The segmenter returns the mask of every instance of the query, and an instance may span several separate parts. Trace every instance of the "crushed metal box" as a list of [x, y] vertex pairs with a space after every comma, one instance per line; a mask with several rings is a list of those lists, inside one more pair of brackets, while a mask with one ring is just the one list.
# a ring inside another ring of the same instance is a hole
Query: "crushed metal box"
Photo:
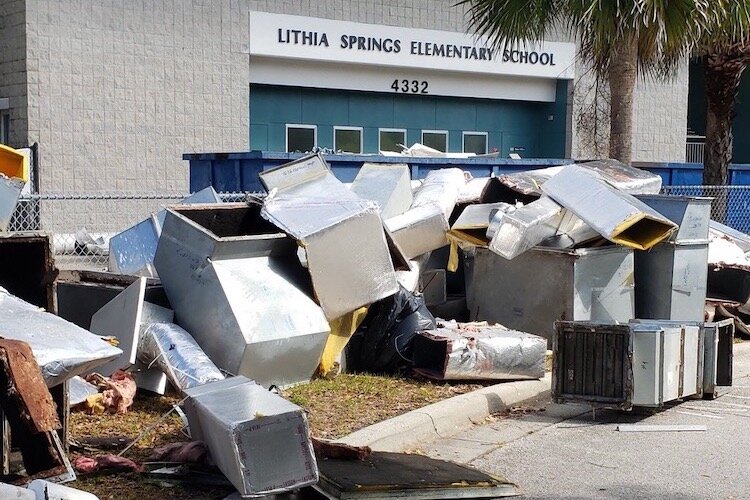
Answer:
[[186, 391], [189, 403], [185, 407], [191, 430], [196, 426], [200, 428], [200, 439], [207, 444], [212, 458], [218, 467], [242, 495], [267, 495], [280, 493], [316, 483], [318, 479], [318, 470], [304, 410], [298, 406], [246, 379], [238, 381], [227, 379]]

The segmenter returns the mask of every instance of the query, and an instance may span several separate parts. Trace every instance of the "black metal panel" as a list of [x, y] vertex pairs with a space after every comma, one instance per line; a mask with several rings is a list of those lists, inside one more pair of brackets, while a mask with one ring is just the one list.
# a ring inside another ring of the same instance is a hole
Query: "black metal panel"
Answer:
[[632, 341], [630, 328], [626, 325], [602, 324], [583, 322], [557, 321], [555, 325], [555, 333], [553, 339], [553, 353], [552, 395], [556, 402], [584, 402], [609, 407], [627, 409], [631, 407], [632, 393]]

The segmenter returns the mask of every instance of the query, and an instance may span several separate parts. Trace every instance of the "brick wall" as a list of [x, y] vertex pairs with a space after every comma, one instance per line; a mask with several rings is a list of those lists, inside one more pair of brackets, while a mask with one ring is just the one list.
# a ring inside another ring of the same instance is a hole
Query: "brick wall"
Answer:
[[24, 0], [11, 0], [9, 1], [0, 1], [0, 98], [9, 98], [10, 123], [10, 146], [19, 147], [27, 145], [27, 105], [26, 68], [25, 11]]
[[[455, 0], [214, 0], [26, 0], [28, 103], [28, 142], [40, 141], [41, 188], [47, 191], [70, 192], [133, 191], [183, 191], [187, 189], [187, 163], [180, 158], [184, 152], [246, 150], [248, 146], [249, 58], [247, 52], [249, 10], [254, 10], [364, 22], [455, 31], [463, 31], [467, 25], [462, 9], [454, 6]], [[681, 160], [684, 156], [687, 79], [685, 70], [676, 81], [667, 85], [639, 84], [636, 102], [635, 158], [639, 160]], [[5, 62], [5, 50], [0, 68], [14, 67], [12, 79], [0, 76], [0, 89], [18, 86], [18, 124], [25, 120], [22, 62]], [[7, 18], [18, 24], [24, 1], [2, 2], [2, 9], [15, 11]], [[573, 129], [572, 155], [586, 156], [584, 146]], [[0, 44], [13, 34], [2, 29]]]

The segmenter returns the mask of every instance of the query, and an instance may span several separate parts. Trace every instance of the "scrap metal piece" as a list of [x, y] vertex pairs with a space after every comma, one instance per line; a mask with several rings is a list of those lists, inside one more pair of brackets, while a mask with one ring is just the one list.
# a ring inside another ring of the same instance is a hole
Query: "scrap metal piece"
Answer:
[[235, 377], [186, 390], [188, 398], [185, 407], [191, 430], [200, 429], [197, 435], [207, 444], [213, 460], [218, 467], [242, 495], [264, 495], [282, 493], [318, 482], [318, 469], [305, 413], [300, 407], [267, 390], [243, 377]]
[[[109, 241], [109, 271], [120, 274], [135, 275], [150, 277], [157, 277], [153, 261], [166, 214], [164, 209], [157, 213], [151, 214], [148, 218], [132, 227], [113, 236]], [[214, 189], [210, 186], [192, 194], [178, 204], [182, 205], [197, 204], [220, 203], [221, 199]]]
[[633, 250], [620, 246], [572, 250], [559, 250], [535, 247], [511, 260], [505, 259], [487, 249], [477, 248], [475, 252], [471, 285], [472, 291], [467, 293], [470, 320], [499, 323], [509, 328], [542, 336], [551, 340], [553, 322], [562, 319], [626, 322], [634, 316], [634, 265]]
[[35, 493], [37, 500], [100, 500], [96, 495], [81, 490], [44, 480], [35, 479], [26, 487], [31, 491]]
[[28, 489], [13, 485], [5, 483], [0, 483], [0, 498], [8, 500], [36, 500], [37, 498], [34, 492]]
[[414, 198], [411, 208], [416, 208], [436, 204], [440, 206], [447, 222], [449, 220], [460, 194], [466, 183], [466, 177], [463, 171], [457, 168], [445, 168], [430, 171], [425, 178], [422, 184], [414, 194]]
[[309, 380], [316, 370], [329, 333], [329, 325], [321, 309], [312, 299], [313, 291], [308, 274], [296, 258], [297, 244], [260, 216], [260, 206], [224, 203], [220, 205], [168, 208], [163, 233], [156, 253], [155, 264], [175, 314], [176, 322], [188, 331], [213, 362], [228, 373], [243, 374], [265, 385], [287, 386]]
[[542, 191], [555, 201], [575, 214], [603, 236], [614, 243], [640, 250], [648, 250], [660, 242], [669, 238], [678, 226], [641, 201], [609, 184], [594, 172], [574, 166], [567, 166], [559, 173], [543, 184]]
[[733, 355], [735, 328], [735, 320], [731, 318], [704, 324], [703, 383], [703, 399], [713, 399], [719, 396], [718, 386], [731, 386], [733, 377]]
[[8, 231], [10, 226], [11, 220], [15, 211], [20, 195], [26, 183], [18, 178], [10, 178], [0, 174], [0, 231]]
[[372, 202], [364, 200], [349, 190], [334, 177], [321, 155], [312, 155], [261, 173], [261, 180], [271, 193], [263, 202], [262, 216], [295, 239], [304, 247], [315, 294], [326, 316], [330, 320], [394, 294], [398, 289], [393, 262], [381, 219]]
[[556, 235], [562, 220], [563, 208], [548, 197], [543, 197], [536, 201], [510, 212], [498, 211], [495, 216], [496, 230], [489, 244], [489, 249], [507, 259], [512, 259], [540, 243], [546, 238]]
[[82, 403], [89, 397], [99, 393], [98, 387], [88, 382], [79, 376], [71, 378], [68, 383], [69, 391], [69, 405], [72, 407]]
[[391, 218], [385, 221], [385, 225], [396, 243], [402, 250], [406, 258], [413, 259], [428, 252], [443, 247], [449, 243], [446, 235], [449, 230], [448, 222], [441, 207], [436, 204], [432, 204], [410, 209], [403, 214]]
[[377, 203], [381, 217], [385, 219], [401, 214], [410, 208], [413, 200], [413, 196], [411, 188], [410, 171], [407, 164], [383, 164], [366, 162], [361, 167], [351, 186], [350, 190], [363, 199], [373, 201]]
[[511, 212], [515, 210], [515, 206], [502, 202], [497, 203], [475, 204], [466, 206], [451, 227], [450, 234], [457, 239], [464, 242], [469, 245], [478, 246], [487, 246], [491, 237], [489, 234], [489, 227], [495, 215], [502, 212]]
[[745, 234], [730, 227], [713, 220], [709, 220], [709, 233], [713, 238], [716, 237], [720, 238], [723, 237], [737, 245], [742, 251], [746, 253], [750, 252], [750, 235]]
[[138, 358], [149, 367], [158, 366], [166, 375], [173, 386], [181, 391], [210, 382], [224, 379], [224, 375], [202, 350], [189, 333], [175, 324], [158, 322], [148, 325], [142, 333], [138, 342]]
[[[98, 366], [121, 355], [122, 351], [89, 332], [55, 315], [45, 312], [34, 306], [9, 294], [6, 290], [0, 288], [0, 324], [2, 324], [2, 338], [20, 340], [29, 344], [40, 367], [48, 387], [53, 387], [77, 375], [88, 373]], [[65, 339], [63, 343], [59, 339]]]
[[[632, 194], [659, 194], [663, 182], [659, 175], [610, 159], [606, 159], [575, 164], [573, 168], [585, 169], [596, 173], [609, 183], [622, 191]], [[542, 186], [549, 180], [561, 172], [566, 166], [558, 166], [513, 173], [499, 176], [499, 181], [506, 186], [524, 195], [541, 196], [542, 192]]]
[[505, 380], [536, 379], [544, 377], [547, 340], [535, 335], [508, 329], [499, 325], [488, 325], [484, 323], [475, 323], [463, 324], [451, 322], [433, 330], [421, 331], [414, 340], [413, 349], [414, 371], [431, 379], [444, 380]]
[[707, 426], [703, 425], [689, 425], [679, 424], [675, 425], [669, 424], [656, 425], [652, 424], [618, 424], [617, 429], [620, 432], [699, 432], [707, 431]]
[[314, 488], [324, 494], [326, 498], [339, 499], [364, 500], [409, 498], [414, 500], [499, 498], [519, 495], [518, 487], [503, 478], [487, 474], [471, 467], [418, 454], [395, 453], [374, 451], [363, 460], [358, 460], [330, 458], [319, 462], [320, 472], [320, 482]]

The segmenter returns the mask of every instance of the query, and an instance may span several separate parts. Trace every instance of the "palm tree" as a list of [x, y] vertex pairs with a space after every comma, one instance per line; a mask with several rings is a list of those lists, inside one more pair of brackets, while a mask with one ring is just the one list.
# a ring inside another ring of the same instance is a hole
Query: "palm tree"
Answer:
[[706, 115], [706, 138], [704, 154], [703, 184], [708, 185], [726, 185], [728, 180], [728, 166], [732, 158], [733, 143], [732, 120], [735, 114], [735, 103], [743, 72], [750, 62], [750, 0], [719, 0], [722, 10], [715, 14], [697, 42], [694, 54], [703, 57], [704, 70], [706, 86], [705, 91], [707, 104]]
[[497, 50], [543, 40], [548, 33], [557, 28], [566, 29], [579, 40], [578, 56], [591, 65], [598, 78], [608, 81], [610, 88], [610, 134], [609, 153], [611, 157], [630, 164], [632, 152], [633, 93], [638, 75], [648, 72], [662, 77], [671, 75], [679, 63], [686, 57], [708, 20], [707, 13], [712, 10], [712, 3], [723, 3], [731, 0], [461, 0], [459, 4], [468, 6], [469, 28], [476, 34], [487, 38]]

